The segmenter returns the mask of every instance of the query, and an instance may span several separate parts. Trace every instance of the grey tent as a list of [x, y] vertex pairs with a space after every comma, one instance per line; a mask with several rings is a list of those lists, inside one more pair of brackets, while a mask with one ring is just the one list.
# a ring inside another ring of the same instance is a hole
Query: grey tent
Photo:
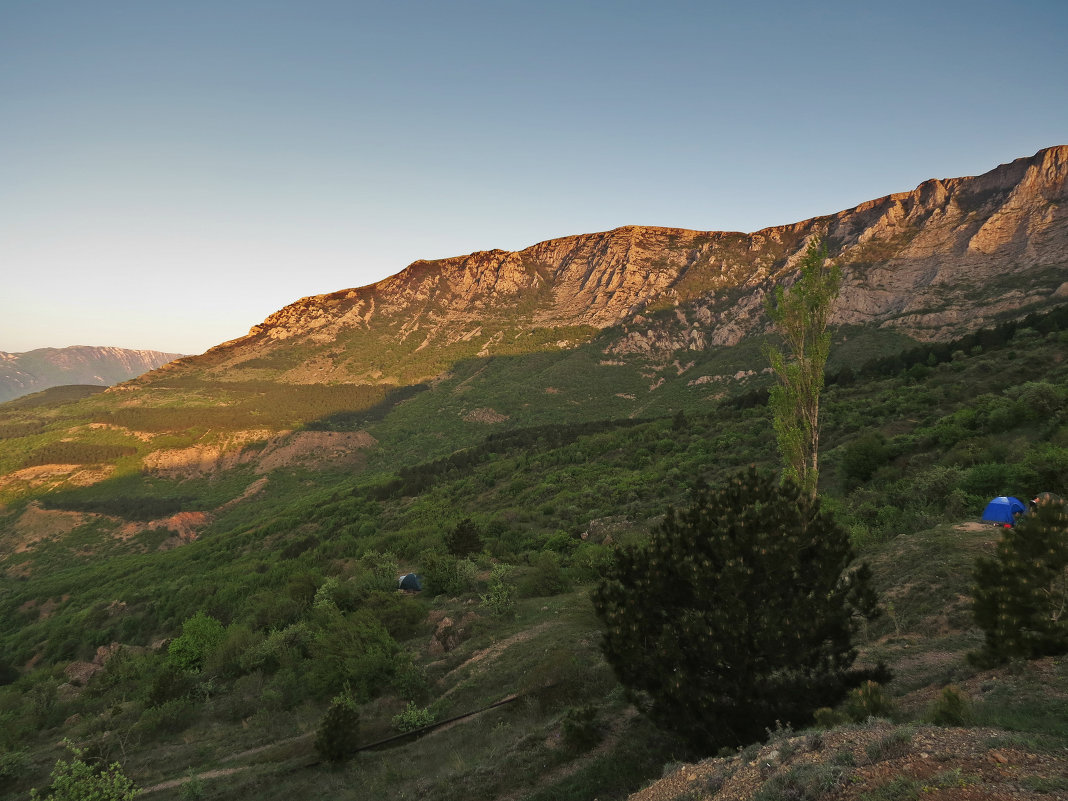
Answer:
[[399, 588], [403, 590], [414, 591], [421, 591], [422, 589], [421, 577], [413, 573], [409, 573], [399, 578]]

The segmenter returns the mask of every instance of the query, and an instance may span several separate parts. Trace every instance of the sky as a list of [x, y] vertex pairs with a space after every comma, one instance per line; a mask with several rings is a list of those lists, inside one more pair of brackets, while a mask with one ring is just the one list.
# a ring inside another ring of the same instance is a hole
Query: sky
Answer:
[[413, 262], [497, 248], [517, 250], [550, 238], [634, 224], [748, 232], [840, 211], [931, 179], [973, 175], [1068, 140], [1068, 4], [1062, 0], [842, 2], [576, 0], [391, 2], [312, 0], [0, 0], [0, 351], [98, 344], [192, 354], [244, 334], [271, 313], [302, 297], [375, 283]]

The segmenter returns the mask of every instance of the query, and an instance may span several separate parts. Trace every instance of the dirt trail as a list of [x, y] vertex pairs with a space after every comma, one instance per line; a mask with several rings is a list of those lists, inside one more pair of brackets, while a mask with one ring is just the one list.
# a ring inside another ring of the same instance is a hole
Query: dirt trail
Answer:
[[[245, 759], [276, 747], [287, 745], [313, 737], [313, 733], [308, 733], [277, 741], [222, 757], [219, 761], [224, 763]], [[215, 779], [235, 774], [250, 769], [254, 765], [243, 765], [225, 768], [221, 768], [200, 772], [194, 771], [193, 777], [199, 779]], [[140, 794], [145, 794], [175, 788], [190, 780], [190, 775], [185, 775], [180, 778], [168, 780], [143, 788]]]
[[[246, 770], [252, 766], [242, 766], [233, 768], [217, 769], [193, 774], [191, 778], [200, 779], [212, 779], [219, 778], [237, 773]], [[168, 780], [164, 782], [141, 789], [139, 795], [142, 795], [178, 787], [190, 780], [191, 776], [187, 776], [177, 779]]]

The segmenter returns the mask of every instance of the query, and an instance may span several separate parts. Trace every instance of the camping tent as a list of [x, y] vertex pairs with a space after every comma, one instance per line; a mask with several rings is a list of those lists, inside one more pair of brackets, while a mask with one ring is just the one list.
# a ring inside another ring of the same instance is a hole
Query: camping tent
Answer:
[[408, 574], [401, 576], [399, 580], [399, 588], [404, 590], [415, 591], [422, 591], [421, 579], [419, 576], [413, 573], [408, 573]]
[[1011, 496], [998, 496], [990, 501], [984, 510], [981, 519], [985, 522], [1013, 525], [1017, 517], [1025, 513], [1027, 507], [1018, 498]]

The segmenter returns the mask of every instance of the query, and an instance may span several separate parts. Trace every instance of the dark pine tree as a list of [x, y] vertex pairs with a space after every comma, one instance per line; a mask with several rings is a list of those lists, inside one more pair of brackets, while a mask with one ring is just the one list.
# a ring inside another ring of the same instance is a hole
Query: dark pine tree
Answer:
[[349, 697], [340, 696], [335, 698], [320, 723], [314, 743], [315, 748], [324, 759], [336, 763], [345, 761], [355, 753], [359, 746], [359, 713], [355, 704]]
[[446, 549], [454, 556], [462, 558], [470, 554], [480, 552], [483, 546], [481, 528], [468, 516], [462, 520], [446, 533], [445, 538]]
[[622, 684], [658, 725], [676, 731], [701, 753], [758, 740], [777, 722], [806, 725], [817, 708], [836, 705], [850, 689], [869, 679], [885, 681], [888, 675], [884, 667], [866, 671], [852, 669], [855, 653], [851, 640], [856, 618], [874, 614], [875, 602], [866, 565], [851, 567], [854, 557], [847, 533], [814, 501], [796, 487], [750, 468], [722, 487], [697, 493], [689, 510], [669, 514], [644, 547], [623, 549], [594, 595], [594, 605], [605, 626], [603, 649]]
[[1054, 500], [1038, 505], [1013, 528], [1006, 529], [993, 557], [979, 557], [974, 570], [973, 609], [975, 620], [985, 634], [984, 647], [974, 657], [979, 664], [995, 664], [1014, 658], [1031, 659], [1068, 652], [1068, 511], [1062, 502]]

